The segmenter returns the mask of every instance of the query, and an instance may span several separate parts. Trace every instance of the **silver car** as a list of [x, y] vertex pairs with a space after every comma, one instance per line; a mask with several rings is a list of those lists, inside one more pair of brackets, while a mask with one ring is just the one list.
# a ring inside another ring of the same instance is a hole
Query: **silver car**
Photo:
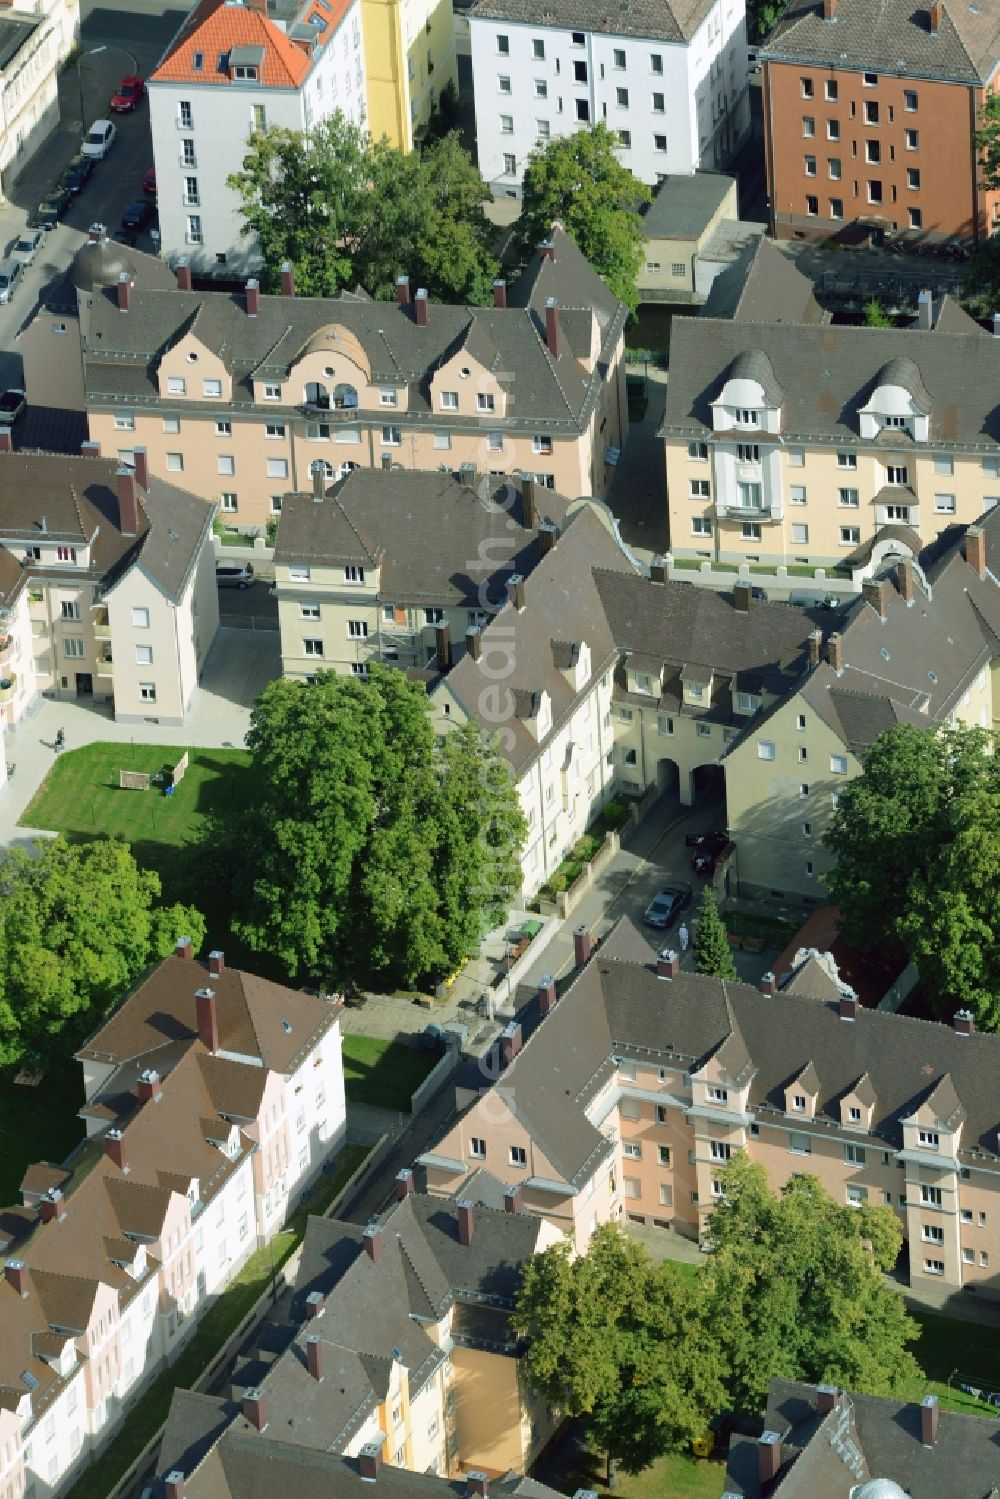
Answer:
[[11, 301], [14, 290], [20, 279], [23, 269], [22, 263], [18, 260], [9, 258], [0, 263], [0, 303], [7, 303]]
[[44, 240], [44, 231], [37, 229], [25, 229], [17, 240], [11, 252], [11, 258], [19, 262], [25, 268], [31, 265], [39, 248]]

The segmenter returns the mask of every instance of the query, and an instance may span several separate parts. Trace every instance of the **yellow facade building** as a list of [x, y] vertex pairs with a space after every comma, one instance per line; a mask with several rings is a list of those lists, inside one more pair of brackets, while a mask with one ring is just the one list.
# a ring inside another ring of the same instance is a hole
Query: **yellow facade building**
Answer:
[[392, 145], [408, 151], [420, 140], [447, 84], [458, 90], [458, 80], [454, 17], [450, 0], [362, 0], [362, 21], [365, 45], [368, 128], [373, 139], [387, 138]]

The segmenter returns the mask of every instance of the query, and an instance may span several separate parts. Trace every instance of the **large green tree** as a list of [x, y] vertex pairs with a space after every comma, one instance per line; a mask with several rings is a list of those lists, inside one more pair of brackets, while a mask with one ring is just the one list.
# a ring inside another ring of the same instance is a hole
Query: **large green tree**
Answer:
[[322, 672], [311, 684], [282, 680], [270, 684], [254, 707], [247, 744], [253, 754], [254, 804], [210, 832], [218, 866], [227, 869], [234, 888], [234, 931], [255, 950], [274, 953], [293, 976], [303, 971], [334, 981], [357, 975], [407, 983], [452, 969], [474, 946], [486, 927], [503, 917], [519, 884], [518, 852], [526, 829], [509, 768], [474, 724], [458, 729], [437, 744], [424, 689], [397, 671], [374, 665], [367, 681]]
[[982, 171], [983, 186], [990, 191], [995, 191], [1000, 185], [1000, 96], [992, 93], [986, 96], [978, 127], [974, 134], [974, 141]]
[[424, 286], [432, 297], [450, 301], [487, 302], [498, 265], [490, 249], [492, 230], [482, 209], [490, 194], [455, 132], [429, 141], [423, 150], [404, 154], [384, 138], [375, 142], [338, 112], [304, 134], [279, 127], [251, 135], [242, 169], [228, 179], [239, 195], [245, 234], [259, 240], [264, 264], [264, 290], [276, 291], [281, 262], [291, 261], [301, 295], [328, 296], [359, 284], [376, 299], [393, 298], [397, 274], [408, 273], [413, 287]]
[[567, 1414], [583, 1418], [592, 1443], [607, 1454], [610, 1478], [615, 1463], [634, 1474], [668, 1451], [686, 1448], [724, 1404], [723, 1371], [719, 1348], [703, 1320], [705, 1288], [701, 1280], [685, 1279], [671, 1263], [655, 1266], [646, 1252], [612, 1224], [596, 1230], [584, 1255], [576, 1256], [565, 1241], [533, 1257], [525, 1268], [514, 1318], [516, 1328], [528, 1338], [527, 1371], [531, 1386]]
[[696, 964], [698, 972], [723, 979], [736, 980], [738, 976], [729, 943], [726, 928], [720, 916], [713, 888], [709, 883], [704, 889], [699, 911], [695, 940]]
[[159, 905], [160, 879], [154, 872], [140, 869], [125, 842], [107, 839], [73, 846], [60, 837], [39, 843], [33, 855], [17, 848], [0, 855], [0, 1066], [63, 1055], [82, 1039], [148, 964], [169, 954], [179, 936], [190, 935], [197, 951], [205, 938], [205, 922], [200, 913], [187, 904]]
[[571, 237], [614, 294], [634, 310], [638, 302], [637, 275], [644, 256], [641, 211], [650, 201], [650, 191], [620, 162], [617, 154], [618, 140], [602, 121], [586, 130], [550, 140], [529, 155], [523, 179], [522, 211], [517, 224], [517, 243], [522, 256], [530, 256], [550, 233], [553, 220], [560, 220]]
[[1000, 931], [996, 919], [996, 894], [1000, 872], [1000, 759], [990, 752], [994, 737], [983, 729], [959, 727], [936, 734], [907, 724], [884, 731], [866, 752], [862, 773], [843, 790], [826, 842], [837, 860], [826, 884], [840, 909], [845, 937], [865, 950], [889, 944], [903, 951], [917, 966], [925, 990], [938, 1013], [947, 1020], [957, 1007], [971, 1009], [983, 1029], [1000, 1029]]
[[908, 1346], [919, 1330], [906, 1311], [901, 1293], [887, 1284], [882, 1277], [896, 1262], [903, 1236], [891, 1208], [880, 1206], [847, 1207], [834, 1201], [812, 1175], [794, 1175], [779, 1195], [770, 1188], [765, 1170], [740, 1152], [721, 1173], [724, 1197], [713, 1211], [709, 1227], [712, 1249], [705, 1271], [707, 1283], [707, 1322], [723, 1352], [732, 1404], [748, 1410], [762, 1410], [771, 1377], [833, 1382], [864, 1393], [891, 1394], [921, 1374]]

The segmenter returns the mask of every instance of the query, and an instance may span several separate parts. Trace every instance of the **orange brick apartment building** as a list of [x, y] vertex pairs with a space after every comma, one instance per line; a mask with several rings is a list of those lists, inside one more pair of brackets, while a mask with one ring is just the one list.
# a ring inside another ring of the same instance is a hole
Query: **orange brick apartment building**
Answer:
[[932, 237], [978, 238], [1000, 225], [1000, 195], [984, 190], [972, 139], [986, 94], [995, 91], [1000, 50], [1000, 27], [995, 0], [950, 5], [934, 0], [794, 0], [761, 52], [766, 168], [772, 232], [780, 238], [824, 239], [851, 222], [869, 223], [882, 228], [921, 231]]

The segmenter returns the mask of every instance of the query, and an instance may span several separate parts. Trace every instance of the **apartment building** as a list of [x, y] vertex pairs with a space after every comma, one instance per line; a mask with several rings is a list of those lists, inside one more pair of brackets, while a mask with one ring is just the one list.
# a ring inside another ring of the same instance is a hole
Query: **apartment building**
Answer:
[[328, 489], [323, 463], [314, 464], [312, 493], [284, 496], [274, 561], [284, 676], [309, 680], [319, 668], [363, 676], [372, 660], [435, 673], [448, 671], [469, 629], [478, 629], [507, 602], [507, 579], [527, 575], [554, 544], [568, 504], [553, 491], [536, 489], [533, 479], [481, 480], [475, 488], [450, 474], [357, 470]]
[[77, 41], [80, 13], [79, 0], [8, 0], [0, 20], [0, 198], [6, 198], [20, 173], [59, 123], [58, 74]]
[[130, 1403], [177, 1353], [203, 1312], [254, 1250], [277, 1233], [291, 1204], [345, 1137], [345, 1109], [337, 1005], [227, 968], [221, 951], [212, 953], [205, 966], [193, 959], [191, 939], [183, 938], [175, 954], [153, 968], [77, 1054], [83, 1069], [88, 1142], [66, 1167], [34, 1164], [22, 1181], [22, 1204], [2, 1214], [3, 1279], [0, 1283], [0, 1379], [7, 1491], [17, 1499], [64, 1490], [107, 1442]]
[[947, 299], [939, 306], [923, 292], [917, 324], [906, 330], [684, 318], [675, 326], [671, 378], [663, 427], [671, 553], [676, 557], [712, 561], [849, 568], [855, 576], [868, 576], [885, 555], [914, 555], [949, 528], [970, 524], [1000, 497], [1000, 443], [994, 430], [991, 392], [1000, 374], [1000, 344]]
[[963, 1499], [992, 1492], [996, 1471], [995, 1424], [974, 1414], [959, 1413], [941, 1407], [936, 1396], [928, 1393], [918, 1403], [854, 1393], [828, 1385], [813, 1386], [774, 1377], [770, 1383], [763, 1433], [757, 1438], [735, 1435], [730, 1442], [723, 1499], [729, 1494], [747, 1499], [768, 1499], [779, 1490], [783, 1499], [809, 1499], [821, 1492], [825, 1499]]
[[[285, 492], [311, 487], [312, 464], [321, 459], [331, 480], [360, 467], [534, 475], [537, 484], [569, 496], [604, 494], [627, 428], [623, 330], [627, 314], [558, 224], [550, 239], [511, 288], [498, 281], [491, 309], [438, 305], [401, 276], [395, 303], [378, 303], [359, 297], [296, 299], [290, 267], [282, 273], [286, 295], [263, 296], [251, 279], [244, 294], [190, 290], [190, 266], [178, 266], [178, 286], [164, 292], [123, 272], [115, 285], [92, 293], [81, 355], [90, 435], [108, 453], [126, 457], [138, 443], [148, 451], [150, 471], [218, 503], [230, 524], [259, 533], [280, 509]], [[65, 337], [37, 340], [40, 354], [69, 358]]]
[[855, 222], [877, 230], [919, 230], [917, 238], [974, 240], [992, 232], [1000, 212], [1000, 196], [985, 187], [973, 140], [986, 98], [996, 90], [1000, 58], [993, 7], [934, 0], [821, 0], [794, 0], [760, 49], [767, 185], [772, 231], [777, 237], [822, 239]]
[[517, 1190], [505, 1194], [506, 1211], [469, 1200], [453, 1204], [413, 1192], [413, 1171], [403, 1170], [397, 1178], [397, 1202], [388, 1213], [362, 1228], [335, 1220], [310, 1218], [291, 1309], [298, 1327], [264, 1327], [259, 1347], [234, 1372], [228, 1398], [177, 1394], [161, 1445], [158, 1470], [191, 1473], [191, 1433], [210, 1432], [212, 1441], [252, 1440], [260, 1454], [269, 1438], [288, 1450], [351, 1458], [368, 1479], [378, 1479], [387, 1465], [414, 1475], [456, 1476], [471, 1470], [488, 1480], [526, 1471], [554, 1430], [554, 1416], [523, 1384], [519, 1343], [509, 1323], [524, 1261], [560, 1238], [543, 1219], [522, 1213]]
[[191, 706], [219, 618], [211, 529], [213, 506], [183, 490], [148, 475], [142, 453], [135, 454], [135, 469], [93, 457], [11, 453], [9, 433], [0, 432], [0, 714], [8, 731], [18, 728], [41, 693], [57, 698], [95, 698], [112, 704], [117, 721], [182, 724]]
[[366, 66], [367, 126], [373, 139], [387, 138], [391, 144], [407, 152], [426, 135], [427, 127], [446, 89], [458, 90], [457, 50], [453, 8], [448, 0], [361, 0]]
[[750, 130], [746, 20], [744, 0], [701, 0], [693, 6], [645, 3], [619, 7], [614, 16], [582, 14], [567, 0], [539, 9], [525, 0], [478, 0], [469, 13], [479, 168], [496, 196], [518, 197], [527, 160], [535, 147], [603, 121], [617, 138], [620, 160], [642, 181], [652, 186], [669, 174], [690, 174], [699, 168], [718, 169], [728, 164]]
[[201, 0], [188, 15], [147, 82], [157, 180], [157, 200], [162, 253], [172, 261], [183, 255], [196, 274], [230, 276], [258, 270], [262, 261], [256, 240], [243, 235], [239, 196], [228, 184], [229, 175], [241, 170], [250, 134], [278, 127], [304, 132], [338, 111], [358, 126], [366, 123], [365, 59], [360, 0]]
[[747, 1151], [778, 1189], [795, 1173], [810, 1172], [840, 1203], [891, 1205], [909, 1245], [909, 1284], [1000, 1296], [1000, 1152], [994, 1087], [1000, 1037], [975, 1033], [971, 1015], [960, 1010], [951, 1027], [861, 1007], [850, 991], [830, 997], [830, 977], [813, 958], [797, 972], [794, 992], [777, 989], [772, 973], [756, 988], [680, 970], [678, 955], [668, 950], [657, 956], [624, 919], [557, 1002], [554, 981], [544, 979], [538, 995], [543, 1019], [491, 1089], [479, 1094], [439, 1142], [421, 1156], [429, 1192], [462, 1196], [471, 1171], [482, 1168], [521, 1188], [525, 1208], [546, 1218], [583, 1250], [598, 1223], [626, 1218], [703, 1239], [721, 1189], [718, 1172], [735, 1151]]

